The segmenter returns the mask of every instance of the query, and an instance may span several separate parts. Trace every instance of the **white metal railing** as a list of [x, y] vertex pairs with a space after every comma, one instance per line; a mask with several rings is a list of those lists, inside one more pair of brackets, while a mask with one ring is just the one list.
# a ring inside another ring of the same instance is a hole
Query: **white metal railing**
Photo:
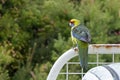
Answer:
[[[93, 64], [97, 66], [107, 64], [116, 63], [115, 60], [115, 56], [116, 54], [120, 54], [120, 44], [91, 44], [93, 45], [89, 45], [89, 50], [88, 51], [89, 55], [94, 54], [95, 57], [96, 55], [96, 62], [88, 62], [89, 65], [93, 65]], [[80, 62], [69, 62], [70, 59], [78, 55], [79, 54], [77, 54], [74, 52], [69, 50], [69, 51], [66, 52], [65, 55], [63, 53], [64, 57], [61, 56], [61, 58], [60, 56], [61, 60], [59, 59], [57, 60], [53, 67], [56, 67], [55, 66], [57, 62], [57, 66], [56, 66], [58, 69], [60, 66], [60, 71], [59, 69], [54, 70], [56, 69], [52, 68], [48, 76], [47, 80], [58, 80], [56, 79], [57, 78], [58, 75], [57, 76], [57, 72], [59, 72], [59, 75], [66, 75], [66, 79], [63, 80], [69, 80], [69, 75], [81, 75], [82, 78], [85, 73], [84, 74], [82, 69], [80, 72], [69, 72], [69, 66], [72, 65], [79, 65]], [[112, 55], [111, 56], [111, 60], [112, 58], [111, 62], [100, 62], [100, 57], [98, 57], [102, 54]], [[60, 72], [61, 68], [65, 65], [66, 65], [66, 71], [64, 72]], [[62, 61], [62, 59], [66, 58], [67, 55], [68, 57], [69, 58]], [[51, 78], [50, 77], [50, 76], [54, 77], [57, 77], [56, 78]], [[57, 67], [58, 65], [59, 67]], [[64, 61], [66, 62], [63, 62]]]
[[[69, 72], [69, 65], [79, 65], [81, 63], [79, 62], [67, 62], [66, 65], [66, 72], [60, 72], [59, 75], [66, 75], [66, 79], [64, 80], [69, 80], [69, 75], [81, 75], [81, 79], [85, 73], [84, 73], [82, 69], [81, 72]], [[97, 56], [97, 62], [88, 62], [89, 66], [90, 65], [96, 64], [96, 66], [103, 65], [105, 65], [113, 63], [117, 63], [119, 62], [114, 62], [114, 53], [112, 56], [112, 62], [99, 62], [99, 58]], [[120, 53], [119, 52], [119, 54], [120, 54]], [[98, 55], [99, 55], [99, 54], [98, 53]]]

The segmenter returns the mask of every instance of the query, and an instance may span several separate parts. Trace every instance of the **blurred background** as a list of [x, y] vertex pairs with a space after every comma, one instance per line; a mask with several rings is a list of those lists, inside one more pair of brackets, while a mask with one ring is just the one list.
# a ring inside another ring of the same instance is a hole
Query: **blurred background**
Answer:
[[[48, 74], [50, 69], [58, 57], [62, 55], [62, 53], [66, 51], [72, 47], [72, 44], [70, 36], [70, 28], [68, 25], [70, 19], [72, 18], [76, 18], [80, 20], [90, 31], [92, 38], [91, 44], [119, 44], [120, 42], [120, 0], [0, 0], [0, 80], [46, 80], [46, 78]], [[108, 62], [110, 61], [110, 56], [112, 55], [101, 55], [101, 61]], [[79, 75], [75, 76], [74, 75], [70, 77], [70, 80], [77, 80], [81, 77]], [[72, 70], [80, 69], [80, 65], [76, 66], [72, 65]], [[63, 76], [59, 76], [57, 80], [64, 80], [64, 74]], [[116, 61], [120, 61], [120, 56], [116, 56]], [[89, 56], [91, 57], [90, 61], [94, 60], [94, 56]], [[77, 57], [73, 60], [77, 60], [79, 61]]]

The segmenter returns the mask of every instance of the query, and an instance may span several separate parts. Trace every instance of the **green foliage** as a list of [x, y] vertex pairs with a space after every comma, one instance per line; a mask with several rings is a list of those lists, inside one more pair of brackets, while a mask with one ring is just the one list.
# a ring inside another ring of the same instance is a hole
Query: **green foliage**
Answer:
[[0, 80], [10, 80], [10, 78], [7, 70], [3, 70], [2, 66], [1, 68], [0, 66]]
[[10, 55], [12, 51], [13, 50], [9, 48], [11, 47], [7, 44], [4, 44], [4, 46], [0, 46], [0, 65], [4, 65], [9, 64], [13, 61], [13, 59]]
[[70, 37], [67, 41], [65, 38], [66, 37], [63, 37], [59, 32], [58, 37], [58, 39], [54, 39], [54, 46], [53, 44], [54, 50], [53, 49], [52, 54], [53, 58], [52, 56], [51, 60], [56, 61], [59, 56], [63, 54], [61, 53], [63, 53], [69, 49], [73, 47], [72, 42]]
[[[97, 0], [96, 1], [86, 0], [82, 0], [81, 3], [80, 7], [79, 8], [80, 13], [81, 11], [80, 16], [81, 14], [82, 18], [85, 22], [85, 23], [90, 30], [92, 37], [92, 43], [114, 43], [119, 41], [120, 40], [116, 38], [120, 36], [110, 35], [109, 34], [110, 32], [115, 29], [120, 29], [119, 25], [118, 27], [120, 19], [119, 12], [119, 7], [120, 9], [119, 3], [120, 5], [119, 0], [112, 1], [112, 2], [109, 0], [105, 1], [101, 1]], [[116, 41], [113, 40], [116, 39]]]
[[35, 70], [31, 71], [31, 75], [33, 77], [29, 80], [46, 80], [46, 78], [48, 74], [49, 70], [52, 66], [51, 63], [47, 62], [48, 63], [45, 63], [40, 66], [37, 64], [34, 69]]
[[[0, 3], [0, 72], [0, 80], [41, 80], [45, 80], [49, 71], [50, 68], [55, 60], [63, 53], [70, 48], [72, 48], [72, 44], [70, 36], [70, 28], [68, 25], [69, 21], [71, 18], [75, 18], [80, 19], [82, 24], [83, 23], [87, 26], [90, 31], [92, 38], [92, 42], [90, 43], [120, 43], [119, 39], [120, 39], [119, 33], [120, 29], [120, 1], [118, 0], [85, 0], [32, 0], [34, 1], [28, 0], [1, 0]], [[105, 55], [101, 55], [101, 61], [110, 61], [110, 56]], [[72, 80], [73, 78], [77, 80], [81, 77], [79, 75], [77, 76], [71, 76], [70, 79]], [[79, 69], [77, 65], [76, 67], [71, 66], [72, 68], [71, 70]], [[115, 61], [118, 61], [120, 58], [117, 54], [117, 59], [116, 57]], [[78, 58], [77, 58], [70, 60], [73, 61], [78, 61]], [[65, 76], [60, 76], [59, 79], [65, 78]], [[94, 58], [95, 60], [95, 56], [89, 56], [90, 58]], [[38, 65], [40, 66], [36, 66], [36, 62]], [[90, 59], [90, 61], [94, 61], [92, 60]], [[27, 63], [30, 62], [29, 64]], [[35, 75], [35, 79], [34, 78]]]
[[30, 76], [30, 69], [32, 68], [28, 67], [21, 67], [23, 68], [19, 68], [18, 71], [17, 71], [12, 79], [13, 80], [29, 80]]
[[7, 66], [10, 66], [8, 65], [14, 61], [14, 59], [10, 56], [13, 50], [12, 46], [11, 45], [6, 43], [5, 41], [2, 46], [1, 44], [0, 47], [0, 80], [10, 80], [9, 74], [7, 68]]

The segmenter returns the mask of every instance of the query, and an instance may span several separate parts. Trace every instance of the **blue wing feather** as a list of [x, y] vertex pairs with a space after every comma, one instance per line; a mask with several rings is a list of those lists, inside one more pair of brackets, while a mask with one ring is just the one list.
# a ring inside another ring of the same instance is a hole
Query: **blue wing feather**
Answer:
[[77, 38], [79, 40], [89, 43], [91, 41], [91, 37], [89, 32], [87, 28], [83, 25], [78, 25], [80, 26], [75, 26], [77, 27], [73, 28], [72, 33], [73, 37]]

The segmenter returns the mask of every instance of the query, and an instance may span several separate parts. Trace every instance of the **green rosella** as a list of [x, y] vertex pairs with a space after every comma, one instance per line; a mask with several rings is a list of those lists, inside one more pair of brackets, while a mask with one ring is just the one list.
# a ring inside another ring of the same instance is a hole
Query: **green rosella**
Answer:
[[88, 44], [90, 43], [91, 39], [91, 37], [89, 31], [85, 26], [81, 24], [79, 20], [75, 19], [71, 19], [69, 23], [69, 24], [71, 27], [71, 36], [73, 44], [74, 50], [78, 50], [80, 60], [80, 64], [83, 69], [87, 69], [88, 61]]

